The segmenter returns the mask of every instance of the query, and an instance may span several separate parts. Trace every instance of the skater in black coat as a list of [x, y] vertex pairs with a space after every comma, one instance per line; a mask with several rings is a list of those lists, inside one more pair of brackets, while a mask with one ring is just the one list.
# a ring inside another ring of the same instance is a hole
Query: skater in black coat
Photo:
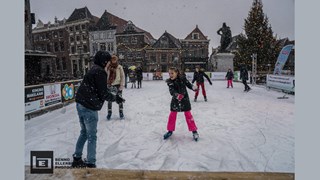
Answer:
[[208, 81], [211, 86], [212, 84], [212, 83], [210, 79], [204, 72], [200, 70], [200, 67], [196, 67], [193, 78], [192, 82], [193, 84], [196, 80], [197, 89], [199, 90], [196, 91], [194, 100], [196, 103], [197, 99], [199, 93], [200, 85], [202, 89], [202, 93], [204, 97], [204, 100], [207, 101], [207, 99], [204, 83], [204, 76]]
[[226, 77], [227, 81], [228, 81], [227, 83], [227, 87], [228, 89], [230, 85], [233, 89], [233, 84], [232, 83], [234, 76], [234, 75], [231, 69], [228, 69], [228, 71], [225, 77]]
[[[97, 127], [98, 119], [98, 112], [102, 107], [105, 101], [115, 101], [118, 103], [122, 103], [124, 100], [119, 96], [114, 95], [109, 92], [107, 85], [107, 75], [104, 69], [106, 65], [111, 58], [110, 54], [105, 51], [98, 51], [95, 56], [94, 63], [93, 67], [86, 73], [82, 81], [80, 86], [77, 91], [75, 99], [76, 101], [76, 106], [79, 118], [79, 121], [81, 129], [80, 134], [77, 141], [73, 158], [72, 167], [84, 167], [95, 168], [96, 156]], [[82, 154], [84, 146], [87, 140], [87, 160], [85, 163], [82, 159]]]
[[187, 87], [192, 90], [197, 90], [197, 87], [192, 85], [184, 76], [180, 75], [180, 74], [177, 68], [170, 68], [169, 71], [170, 78], [166, 80], [167, 84], [169, 88], [169, 91], [172, 97], [170, 108], [171, 111], [169, 117], [167, 127], [168, 132], [164, 135], [164, 139], [166, 139], [170, 137], [175, 129], [176, 120], [177, 114], [177, 112], [184, 112], [189, 131], [192, 131], [194, 139], [195, 140], [197, 141], [199, 136], [197, 132], [197, 128], [194, 120], [191, 113], [191, 106], [187, 90]]
[[138, 67], [136, 71], [137, 78], [138, 84], [138, 89], [141, 88], [142, 88], [142, 83], [143, 75], [143, 71], [141, 67]]
[[247, 69], [245, 66], [242, 66], [240, 70], [240, 80], [242, 80], [243, 85], [244, 83], [245, 89], [244, 91], [247, 92], [251, 90], [251, 89], [247, 84], [247, 82], [248, 78], [249, 80], [248, 75], [249, 77]]

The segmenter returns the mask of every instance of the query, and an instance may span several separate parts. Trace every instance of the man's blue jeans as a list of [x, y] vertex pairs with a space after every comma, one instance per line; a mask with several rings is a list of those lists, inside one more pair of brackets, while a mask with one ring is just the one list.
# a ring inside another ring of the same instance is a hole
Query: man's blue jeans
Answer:
[[98, 112], [87, 108], [78, 103], [77, 102], [76, 106], [78, 113], [81, 130], [80, 133], [76, 146], [75, 152], [73, 156], [76, 157], [82, 157], [82, 154], [85, 142], [88, 140], [87, 145], [87, 163], [91, 164], [95, 164], [96, 160], [96, 147], [97, 135], [96, 137], [97, 132]]

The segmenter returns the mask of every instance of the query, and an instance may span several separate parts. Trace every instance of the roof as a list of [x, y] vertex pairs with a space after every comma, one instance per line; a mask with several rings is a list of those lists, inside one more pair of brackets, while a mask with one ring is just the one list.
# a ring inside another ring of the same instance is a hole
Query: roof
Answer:
[[181, 44], [179, 40], [179, 39], [176, 38], [172, 35], [166, 31], [165, 31], [163, 35], [161, 36], [160, 37], [153, 45], [152, 47], [155, 48], [164, 48], [161, 45], [161, 40], [163, 37], [167, 37], [168, 39], [168, 44], [169, 46], [165, 48], [181, 48]]
[[207, 38], [198, 27], [198, 25], [196, 25], [196, 27], [190, 34], [189, 33], [185, 39], [186, 40], [195, 40], [192, 38], [192, 34], [195, 33], [199, 33], [199, 39], [197, 40], [209, 40]]
[[68, 23], [69, 22], [77, 21], [86, 19], [90, 19], [94, 20], [94, 17], [86, 6], [85, 7], [78, 9], [76, 8], [67, 20], [66, 22]]

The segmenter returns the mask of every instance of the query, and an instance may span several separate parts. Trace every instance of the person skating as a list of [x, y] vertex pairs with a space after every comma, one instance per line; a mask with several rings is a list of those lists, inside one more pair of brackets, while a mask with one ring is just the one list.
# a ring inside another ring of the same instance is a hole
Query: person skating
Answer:
[[[118, 62], [118, 57], [114, 55], [112, 55], [111, 61], [106, 65], [105, 70], [107, 73], [108, 77], [107, 84], [110, 91], [119, 96], [122, 97], [122, 93], [124, 86], [125, 82], [125, 76], [123, 68]], [[108, 107], [107, 111], [108, 113], [106, 118], [108, 119], [106, 120], [110, 120], [112, 113], [112, 101], [108, 101]], [[123, 103], [119, 103], [119, 113], [120, 119], [124, 119], [123, 107]]]
[[128, 65], [123, 65], [123, 68], [125, 76], [125, 88], [127, 88], [128, 78], [129, 70], [127, 66]]
[[138, 83], [138, 89], [141, 88], [142, 88], [142, 83], [143, 75], [143, 71], [141, 67], [138, 67], [136, 70], [137, 79]]
[[129, 75], [130, 82], [132, 83], [131, 89], [134, 88], [136, 88], [136, 81], [137, 77], [136, 79], [136, 74], [135, 70], [130, 70]]
[[242, 84], [243, 82], [245, 88], [244, 91], [247, 92], [251, 90], [251, 89], [247, 84], [247, 80], [249, 79], [248, 77], [248, 73], [247, 68], [243, 65], [240, 70], [240, 80], [242, 80]]
[[195, 70], [192, 82], [192, 85], [196, 80], [197, 89], [199, 89], [195, 92], [195, 96], [194, 100], [196, 103], [199, 92], [200, 86], [201, 86], [203, 97], [204, 95], [204, 100], [207, 101], [207, 99], [204, 83], [204, 76], [208, 81], [211, 86], [212, 84], [212, 83], [210, 79], [204, 72], [199, 69], [201, 68], [197, 66]]
[[197, 90], [197, 87], [192, 85], [185, 77], [180, 75], [179, 70], [176, 68], [170, 68], [169, 70], [169, 74], [170, 78], [166, 80], [166, 82], [169, 88], [169, 91], [172, 97], [170, 108], [170, 114], [168, 119], [167, 128], [168, 132], [163, 136], [165, 140], [166, 139], [170, 137], [175, 129], [177, 114], [179, 112], [184, 112], [189, 131], [193, 132], [193, 137], [195, 141], [198, 141], [199, 136], [195, 122], [191, 113], [191, 106], [188, 94], [186, 87], [187, 87], [192, 90]]
[[234, 76], [234, 75], [231, 69], [229, 68], [227, 73], [225, 77], [226, 77], [227, 81], [227, 87], [228, 89], [230, 85], [233, 89], [233, 83], [232, 83]]
[[[108, 52], [104, 51], [98, 51], [94, 58], [94, 64], [90, 70], [86, 73], [77, 91], [75, 98], [77, 111], [78, 113], [81, 130], [76, 144], [75, 151], [73, 155], [73, 161], [71, 167], [76, 168], [82, 167], [95, 168], [96, 166], [96, 148], [97, 132], [98, 112], [102, 107], [105, 101], [115, 101], [118, 103], [124, 102], [124, 99], [117, 95], [113, 95], [109, 90], [106, 83], [107, 79], [107, 75], [104, 69], [106, 65], [111, 58], [111, 56]], [[87, 140], [87, 160], [85, 163], [82, 159], [82, 154], [84, 145]]]

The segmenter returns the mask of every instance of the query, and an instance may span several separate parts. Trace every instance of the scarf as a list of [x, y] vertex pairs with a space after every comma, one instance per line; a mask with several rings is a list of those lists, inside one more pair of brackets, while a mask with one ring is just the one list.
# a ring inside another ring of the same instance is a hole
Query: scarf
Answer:
[[118, 62], [114, 63], [111, 63], [109, 67], [108, 66], [109, 73], [110, 71], [107, 83], [109, 85], [111, 85], [114, 81], [116, 77], [116, 70], [118, 66]]

